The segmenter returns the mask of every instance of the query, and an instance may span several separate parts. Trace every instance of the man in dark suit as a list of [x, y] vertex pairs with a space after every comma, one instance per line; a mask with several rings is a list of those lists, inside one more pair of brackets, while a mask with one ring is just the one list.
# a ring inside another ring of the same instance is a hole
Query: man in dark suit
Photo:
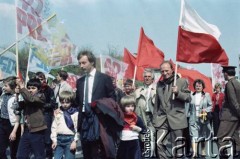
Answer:
[[[185, 115], [185, 103], [191, 101], [190, 91], [188, 88], [188, 84], [186, 80], [177, 76], [176, 85], [174, 85], [174, 73], [172, 64], [168, 61], [164, 61], [160, 66], [160, 69], [163, 79], [158, 82], [156, 92], [155, 102], [153, 114], [153, 125], [157, 131], [157, 147], [158, 157], [160, 158], [167, 159], [171, 157], [167, 153], [166, 145], [168, 145], [166, 137], [168, 137], [170, 132], [171, 137], [174, 148], [177, 144], [175, 140], [179, 137], [183, 137], [183, 129], [187, 127], [187, 119]], [[183, 151], [176, 154], [176, 149], [173, 150], [173, 157], [182, 156]], [[176, 96], [173, 100], [173, 93]]]
[[96, 116], [95, 111], [92, 110], [91, 105], [95, 100], [101, 99], [105, 97], [114, 99], [114, 89], [111, 78], [107, 75], [96, 71], [96, 59], [93, 53], [86, 50], [79, 53], [77, 58], [79, 62], [80, 67], [86, 74], [77, 80], [76, 101], [80, 109], [79, 108], [78, 130], [81, 136], [81, 140], [84, 158], [90, 159], [95, 158], [106, 158], [103, 148], [103, 145], [100, 136], [99, 127], [99, 123], [98, 125], [99, 120]]
[[[233, 157], [234, 159], [239, 158], [240, 158], [239, 154], [240, 150], [240, 140], [238, 130], [240, 122], [239, 123], [240, 115], [240, 84], [235, 78], [235, 66], [222, 66], [223, 68], [223, 72], [225, 80], [228, 81], [225, 87], [225, 95], [221, 113], [220, 114], [220, 123], [218, 133], [217, 132], [219, 150], [220, 154], [220, 159], [222, 159], [229, 158], [226, 153], [227, 153], [227, 147], [224, 147], [231, 143], [233, 144], [234, 154], [229, 154], [232, 155], [237, 155], [236, 151], [237, 153], [238, 151], [238, 158], [237, 156]], [[230, 137], [230, 138], [224, 141], [223, 139], [226, 137]]]

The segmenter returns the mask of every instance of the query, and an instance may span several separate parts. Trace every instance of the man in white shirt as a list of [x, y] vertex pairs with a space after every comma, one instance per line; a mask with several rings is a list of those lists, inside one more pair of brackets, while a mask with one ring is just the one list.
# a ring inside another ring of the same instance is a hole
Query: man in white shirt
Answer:
[[[80, 136], [82, 145], [83, 153], [84, 158], [92, 159], [93, 158], [114, 158], [115, 153], [110, 155], [114, 155], [113, 156], [109, 156], [105, 153], [110, 151], [108, 150], [104, 150], [98, 126], [99, 120], [96, 116], [96, 114], [91, 107], [91, 103], [99, 99], [106, 98], [114, 98], [114, 89], [111, 78], [107, 75], [100, 72], [96, 71], [96, 59], [94, 55], [91, 51], [85, 50], [79, 53], [77, 58], [79, 62], [80, 68], [84, 71], [85, 75], [78, 79], [76, 85], [77, 90], [76, 91], [76, 102], [79, 106], [78, 129]], [[90, 131], [89, 129], [94, 129], [94, 131]], [[93, 122], [89, 123], [90, 119]], [[102, 116], [103, 118], [106, 116]], [[113, 148], [114, 150], [114, 145]]]

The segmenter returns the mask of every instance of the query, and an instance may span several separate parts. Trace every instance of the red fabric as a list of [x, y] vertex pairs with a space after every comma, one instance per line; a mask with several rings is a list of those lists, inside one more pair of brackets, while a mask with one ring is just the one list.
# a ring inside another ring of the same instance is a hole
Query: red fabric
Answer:
[[144, 31], [142, 27], [141, 28], [139, 42], [138, 48], [137, 59], [137, 66], [140, 66], [146, 68], [159, 68], [160, 66], [160, 65], [164, 59], [164, 53], [154, 45], [154, 42], [144, 34]]
[[[220, 92], [219, 95], [218, 103], [219, 107], [219, 110], [221, 110], [224, 98], [224, 93]], [[212, 103], [213, 101], [212, 105], [213, 103], [212, 112], [213, 112], [215, 108], [216, 104], [216, 97], [217, 93], [213, 93], [212, 98]]]
[[197, 79], [200, 79], [204, 81], [205, 85], [205, 87], [204, 92], [208, 92], [210, 95], [211, 97], [213, 93], [212, 90], [212, 84], [210, 78], [204, 75], [196, 70], [191, 70], [182, 68], [178, 68], [178, 73], [184, 78], [188, 79], [189, 85], [189, 89], [194, 92], [195, 90], [193, 86], [193, 82]]
[[20, 70], [18, 70], [18, 78], [22, 80], [23, 80], [23, 77]]
[[226, 53], [222, 48], [218, 42], [212, 35], [200, 33], [195, 33], [182, 29], [179, 25], [178, 34], [178, 40], [177, 49], [176, 60], [181, 62], [192, 63], [218, 63], [222, 65], [228, 65], [228, 61], [229, 61], [228, 57]]
[[132, 125], [136, 125], [137, 121], [137, 117], [136, 113], [132, 112], [133, 113], [124, 113], [124, 120], [126, 124], [127, 127]]
[[[134, 77], [134, 72], [136, 61], [136, 57], [134, 57], [125, 47], [124, 50], [124, 54], [123, 61], [128, 64], [128, 67], [126, 71], [125, 72], [125, 76], [123, 77], [131, 79]], [[143, 78], [143, 74], [144, 68], [142, 67], [137, 67], [136, 80], [142, 81], [144, 80]]]

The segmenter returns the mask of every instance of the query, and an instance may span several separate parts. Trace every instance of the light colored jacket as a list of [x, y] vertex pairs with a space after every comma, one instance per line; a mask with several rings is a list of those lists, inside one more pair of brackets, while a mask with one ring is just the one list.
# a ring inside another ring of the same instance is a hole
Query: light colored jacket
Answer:
[[[209, 93], [203, 93], [201, 99], [199, 108], [200, 108], [199, 112], [203, 112], [201, 111], [203, 110], [207, 112], [211, 112], [212, 110], [212, 102], [211, 97]], [[197, 120], [198, 122], [198, 117], [196, 117], [196, 111], [195, 100], [195, 96], [193, 92], [191, 95], [191, 99], [192, 98], [190, 105], [189, 110], [190, 115], [189, 122], [190, 124], [194, 124]], [[201, 121], [207, 123], [210, 121]]]
[[[7, 107], [8, 109], [9, 119], [12, 126], [14, 126], [16, 121], [16, 115], [14, 114], [14, 110], [15, 110], [18, 104], [15, 99], [16, 99], [16, 97], [14, 94], [8, 101]], [[3, 103], [2, 97], [1, 95], [0, 100], [0, 108], [1, 110], [2, 101]]]
[[[136, 108], [135, 112], [142, 118], [145, 125], [147, 126], [146, 119], [145, 121], [146, 117], [146, 113], [147, 107], [146, 108], [147, 102], [146, 104], [147, 100], [146, 89], [147, 88], [141, 87], [136, 90], [134, 96], [135, 94], [136, 102]], [[151, 105], [149, 105], [149, 110], [153, 115], [153, 111], [154, 107], [153, 107], [155, 102], [156, 90], [156, 85], [154, 84], [153, 83], [150, 91], [149, 101], [150, 100], [149, 102], [151, 102]]]
[[77, 141], [79, 138], [79, 133], [77, 131], [78, 114], [78, 112], [75, 113], [71, 115], [72, 121], [73, 119], [74, 129], [75, 130], [74, 132], [67, 127], [64, 117], [64, 115], [63, 111], [59, 110], [59, 111], [54, 117], [54, 118], [51, 129], [51, 139], [53, 142], [57, 142], [57, 136], [58, 134], [69, 135], [74, 135], [74, 141]]

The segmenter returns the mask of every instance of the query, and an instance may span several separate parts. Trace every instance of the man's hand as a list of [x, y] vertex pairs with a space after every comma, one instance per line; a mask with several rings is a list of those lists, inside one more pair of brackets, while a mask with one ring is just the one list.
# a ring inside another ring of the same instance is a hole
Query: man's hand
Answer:
[[172, 91], [174, 94], [178, 94], [178, 87], [176, 86], [172, 86]]

